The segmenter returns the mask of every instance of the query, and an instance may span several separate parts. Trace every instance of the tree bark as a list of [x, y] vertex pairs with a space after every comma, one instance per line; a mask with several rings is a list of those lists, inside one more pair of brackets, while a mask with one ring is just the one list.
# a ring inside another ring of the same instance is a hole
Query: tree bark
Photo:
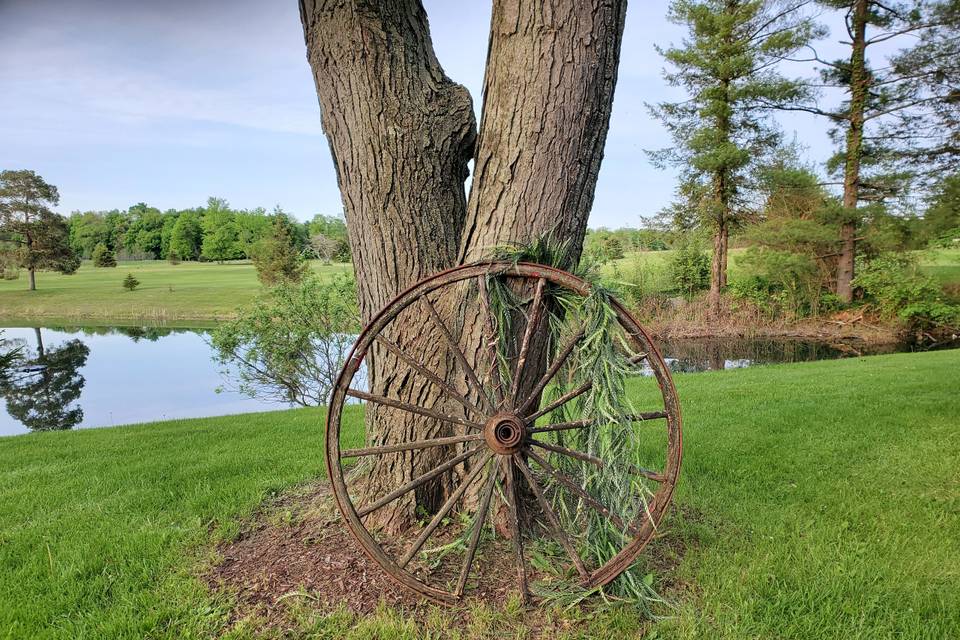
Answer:
[[870, 0], [856, 0], [853, 7], [852, 24], [852, 50], [850, 64], [850, 104], [845, 156], [843, 196], [844, 219], [841, 226], [840, 241], [841, 245], [837, 269], [837, 295], [845, 303], [852, 302], [856, 241], [857, 210], [859, 199], [860, 171], [866, 98], [869, 88], [869, 75], [866, 68], [866, 25]]
[[721, 220], [714, 232], [714, 243], [711, 267], [711, 276], [709, 296], [708, 300], [711, 318], [715, 319], [719, 317], [721, 308], [721, 293], [726, 284], [726, 280], [729, 230], [725, 220]]
[[[625, 14], [624, 0], [603, 0], [589, 5], [572, 0], [495, 0], [485, 80], [482, 125], [476, 139], [471, 99], [464, 88], [446, 77], [432, 50], [424, 7], [417, 0], [299, 0], [308, 56], [315, 78], [323, 123], [337, 172], [353, 254], [364, 323], [395, 294], [425, 276], [456, 264], [488, 258], [493, 247], [511, 242], [527, 242], [547, 232], [569, 243], [570, 261], [579, 258], [609, 123]], [[374, 351], [371, 377], [373, 392], [395, 398], [414, 398], [421, 407], [445, 401], [387, 352]], [[445, 428], [429, 420], [367, 404], [367, 440], [374, 444], [431, 437]], [[438, 348], [442, 340], [425, 332], [422, 318], [410, 317], [399, 329], [408, 333], [394, 340], [414, 347], [413, 356], [466, 392], [465, 381]], [[372, 494], [414, 477], [428, 461], [418, 452], [369, 470]], [[480, 318], [448, 306], [446, 314], [473, 363], [484, 362]], [[383, 510], [381, 526], [397, 531], [412, 519], [416, 505], [430, 509], [439, 496], [421, 494], [391, 510]], [[475, 173], [468, 202], [462, 188], [476, 141]]]
[[35, 268], [31, 267], [28, 269], [29, 281], [29, 290], [32, 291], [36, 290]]

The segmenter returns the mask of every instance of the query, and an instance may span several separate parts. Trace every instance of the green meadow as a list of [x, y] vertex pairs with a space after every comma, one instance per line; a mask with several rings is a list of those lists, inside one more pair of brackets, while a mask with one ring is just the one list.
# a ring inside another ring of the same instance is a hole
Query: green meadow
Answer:
[[[120, 262], [116, 268], [97, 268], [86, 260], [75, 274], [67, 276], [51, 272], [37, 273], [37, 291], [28, 291], [25, 273], [17, 280], [0, 280], [0, 318], [7, 326], [19, 320], [45, 321], [49, 319], [64, 320], [80, 320], [88, 324], [109, 324], [125, 321], [157, 322], [162, 323], [190, 320], [212, 321], [232, 316], [237, 307], [252, 300], [260, 289], [254, 266], [248, 261], [227, 262], [222, 264], [211, 262], [184, 262], [174, 265], [164, 261]], [[323, 277], [352, 272], [352, 265], [346, 263], [326, 265], [318, 261], [310, 261], [311, 268]], [[121, 283], [129, 272], [141, 282], [135, 291], [125, 291]]]
[[[663, 535], [682, 551], [677, 567], [657, 573], [653, 584], [670, 604], [659, 607], [656, 622], [639, 615], [630, 605], [546, 610], [533, 628], [517, 606], [476, 607], [461, 611], [434, 609], [416, 616], [387, 608], [362, 619], [345, 612], [321, 616], [293, 602], [285, 628], [262, 632], [253, 619], [227, 628], [230, 595], [211, 593], [198, 576], [215, 560], [215, 544], [233, 538], [264, 501], [323, 475], [321, 408], [55, 433], [39, 433], [0, 439], [0, 638], [171, 638], [248, 637], [389, 639], [400, 638], [845, 638], [955, 638], [960, 625], [960, 398], [956, 391], [960, 350], [773, 366], [676, 376], [684, 411], [684, 465], [673, 511], [664, 522]], [[346, 422], [359, 443], [363, 432], [358, 408]]]

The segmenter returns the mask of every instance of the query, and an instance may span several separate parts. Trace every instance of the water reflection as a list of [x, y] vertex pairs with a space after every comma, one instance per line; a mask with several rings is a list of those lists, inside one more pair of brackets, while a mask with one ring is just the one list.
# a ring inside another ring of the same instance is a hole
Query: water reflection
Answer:
[[86, 363], [91, 350], [80, 340], [72, 339], [54, 347], [45, 347], [40, 329], [35, 329], [35, 348], [31, 350], [24, 339], [4, 341], [2, 348], [4, 352], [16, 348], [16, 357], [11, 365], [0, 374], [0, 394], [5, 399], [7, 413], [31, 431], [47, 431], [71, 429], [83, 420], [83, 409], [77, 404], [86, 380], [79, 372]]
[[[230, 392], [216, 392], [222, 382], [219, 368], [214, 361], [204, 330], [157, 327], [80, 327], [61, 326], [54, 328], [4, 328], [0, 337], [7, 345], [0, 352], [20, 345], [22, 356], [32, 362], [38, 358], [38, 347], [42, 342], [46, 363], [47, 385], [39, 368], [25, 380], [12, 380], [4, 387], [0, 404], [0, 436], [26, 433], [34, 430], [95, 427], [172, 419], [244, 413], [282, 409], [287, 405], [263, 402]], [[15, 366], [23, 368], [23, 360]]]
[[[43, 430], [101, 426], [282, 409], [285, 405], [250, 398], [238, 393], [216, 391], [225, 384], [204, 330], [160, 327], [62, 327], [3, 329], [0, 335], [0, 357], [12, 348], [21, 348], [14, 369], [0, 381], [0, 394], [5, 402], [0, 408], [0, 436]], [[688, 372], [914, 350], [914, 346], [906, 344], [871, 347], [854, 344], [827, 344], [813, 341], [747, 339], [658, 341], [658, 346], [674, 372]], [[353, 386], [366, 388], [361, 371]]]

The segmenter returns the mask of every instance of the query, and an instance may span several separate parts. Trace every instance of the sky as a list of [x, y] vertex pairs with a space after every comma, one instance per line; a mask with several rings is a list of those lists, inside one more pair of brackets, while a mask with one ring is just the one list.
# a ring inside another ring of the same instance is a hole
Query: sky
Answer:
[[[279, 207], [304, 221], [317, 213], [340, 215], [342, 207], [305, 49], [296, 0], [163, 0], [0, 0], [0, 169], [33, 169], [60, 190], [59, 212], [123, 209], [142, 201], [162, 210], [202, 205], [210, 195], [225, 198], [234, 208]], [[644, 104], [683, 97], [662, 80], [662, 62], [653, 46], [681, 42], [683, 29], [666, 21], [667, 0], [634, 1], [628, 7], [619, 76], [607, 144], [589, 226], [639, 226], [642, 217], [656, 215], [673, 197], [675, 175], [652, 167], [643, 151], [669, 145], [667, 134], [648, 114]], [[425, 0], [436, 53], [448, 76], [469, 88], [479, 113], [491, 4], [483, 0]], [[822, 162], [831, 153], [824, 124], [803, 113], [778, 118], [787, 134], [803, 143], [811, 160]], [[831, 38], [819, 48], [824, 56], [840, 55], [840, 23], [833, 19]]]

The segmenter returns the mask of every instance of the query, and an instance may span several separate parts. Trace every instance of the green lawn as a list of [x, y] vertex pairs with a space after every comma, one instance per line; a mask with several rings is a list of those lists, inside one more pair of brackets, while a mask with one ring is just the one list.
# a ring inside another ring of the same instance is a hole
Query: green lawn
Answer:
[[[37, 273], [37, 291], [28, 291], [26, 274], [13, 281], [0, 280], [0, 316], [6, 324], [19, 319], [32, 320], [81, 320], [92, 323], [121, 320], [164, 322], [183, 320], [213, 320], [229, 316], [242, 304], [253, 298], [260, 289], [254, 266], [246, 261], [220, 264], [188, 262], [175, 265], [162, 261], [120, 262], [117, 268], [96, 268], [86, 261], [75, 274], [68, 276], [47, 272]], [[324, 265], [314, 260], [310, 266], [321, 275], [352, 272], [349, 264]], [[128, 292], [120, 285], [127, 273], [132, 273], [141, 283], [135, 291]]]
[[[682, 375], [677, 382], [685, 413], [685, 459], [677, 500], [683, 508], [667, 518], [665, 531], [689, 548], [676, 571], [657, 579], [675, 604], [661, 622], [645, 623], [621, 608], [597, 614], [588, 624], [557, 636], [627, 639], [644, 630], [658, 638], [955, 638], [960, 624], [960, 398], [956, 391], [960, 351], [942, 351]], [[207, 638], [220, 632], [230, 602], [210, 595], [195, 575], [209, 561], [212, 543], [236, 535], [240, 523], [267, 497], [322, 473], [321, 410], [298, 411], [0, 438], [0, 638]], [[341, 615], [310, 623], [318, 637], [389, 638], [448, 637], [450, 613], [442, 611], [412, 618], [385, 611], [364, 621]], [[469, 638], [526, 637], [526, 630], [507, 614], [489, 616]], [[283, 638], [305, 637], [298, 618]], [[359, 415], [350, 418], [359, 439]]]

